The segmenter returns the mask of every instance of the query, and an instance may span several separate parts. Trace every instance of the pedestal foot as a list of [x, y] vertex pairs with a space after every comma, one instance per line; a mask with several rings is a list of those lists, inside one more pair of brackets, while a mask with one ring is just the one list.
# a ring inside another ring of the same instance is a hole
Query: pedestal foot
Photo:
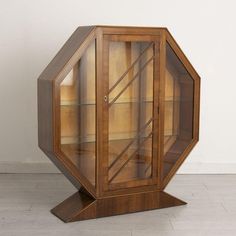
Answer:
[[57, 206], [51, 210], [51, 212], [65, 222], [70, 222], [103, 217], [122, 214], [150, 210], [170, 207], [182, 205], [187, 203], [174, 197], [162, 191], [156, 191], [154, 192], [138, 193], [134, 194], [119, 196], [108, 197], [99, 199], [94, 199], [83, 192], [77, 192]]

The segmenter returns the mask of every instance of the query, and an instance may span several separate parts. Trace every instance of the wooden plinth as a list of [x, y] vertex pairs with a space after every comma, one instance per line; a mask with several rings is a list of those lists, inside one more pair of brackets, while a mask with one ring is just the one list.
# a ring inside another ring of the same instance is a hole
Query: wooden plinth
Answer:
[[90, 219], [109, 216], [142, 211], [156, 209], [164, 208], [182, 205], [187, 203], [174, 197], [162, 191], [149, 192], [143, 193], [137, 193], [128, 195], [108, 197], [100, 199], [95, 199], [89, 196], [85, 193], [83, 191], [79, 191], [71, 196], [50, 211], [64, 222], [71, 222]]

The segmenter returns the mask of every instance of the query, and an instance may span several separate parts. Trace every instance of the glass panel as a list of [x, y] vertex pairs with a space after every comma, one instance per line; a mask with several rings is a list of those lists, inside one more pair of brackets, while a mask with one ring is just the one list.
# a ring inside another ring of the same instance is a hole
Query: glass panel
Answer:
[[108, 179], [109, 183], [117, 183], [126, 182], [132, 180], [151, 178], [152, 174], [151, 170], [152, 158], [152, 124], [153, 114], [152, 115], [153, 106], [153, 43], [147, 42], [110, 42], [109, 45], [109, 168]]
[[193, 100], [194, 84], [193, 80], [177, 56], [171, 48], [169, 44], [167, 44], [166, 55], [167, 59], [166, 60], [165, 87], [165, 97], [164, 140], [164, 177], [167, 175], [175, 163], [192, 140], [193, 132]]
[[60, 103], [61, 123], [61, 150], [73, 163], [78, 169], [80, 173], [84, 175], [94, 186], [95, 184], [95, 155], [96, 157], [95, 144], [96, 141], [95, 136], [96, 124], [95, 113], [95, 40], [87, 49], [81, 58], [62, 82], [60, 86], [60, 97], [61, 105]]

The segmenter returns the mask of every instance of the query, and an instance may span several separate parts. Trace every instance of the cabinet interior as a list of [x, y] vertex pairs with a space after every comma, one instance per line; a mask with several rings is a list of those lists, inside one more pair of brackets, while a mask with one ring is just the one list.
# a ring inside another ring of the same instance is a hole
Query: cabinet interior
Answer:
[[[112, 41], [108, 42], [107, 60], [108, 82], [108, 93], [104, 97], [108, 104], [108, 183], [112, 185], [139, 179], [147, 179], [152, 177], [153, 149], [153, 140], [154, 78], [154, 42], [146, 41]], [[61, 83], [60, 88], [60, 110], [61, 150], [90, 182], [95, 186], [96, 146], [96, 41], [94, 40], [77, 63]], [[166, 44], [165, 92], [164, 103], [164, 129], [163, 172], [163, 178], [167, 175], [191, 140], [193, 130], [193, 80], [170, 46]]]

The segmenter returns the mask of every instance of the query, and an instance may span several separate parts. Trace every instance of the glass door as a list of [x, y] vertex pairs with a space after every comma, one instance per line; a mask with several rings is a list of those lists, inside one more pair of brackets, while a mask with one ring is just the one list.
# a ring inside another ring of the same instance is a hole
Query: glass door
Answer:
[[156, 54], [159, 50], [159, 42], [157, 38], [152, 36], [126, 36], [108, 35], [104, 37], [104, 69], [107, 85], [104, 100], [106, 104], [107, 120], [107, 175], [106, 182], [108, 190], [146, 185], [154, 183], [157, 179], [157, 127], [158, 95], [153, 91], [157, 91], [158, 83], [156, 73], [158, 63], [156, 63], [158, 59]]

